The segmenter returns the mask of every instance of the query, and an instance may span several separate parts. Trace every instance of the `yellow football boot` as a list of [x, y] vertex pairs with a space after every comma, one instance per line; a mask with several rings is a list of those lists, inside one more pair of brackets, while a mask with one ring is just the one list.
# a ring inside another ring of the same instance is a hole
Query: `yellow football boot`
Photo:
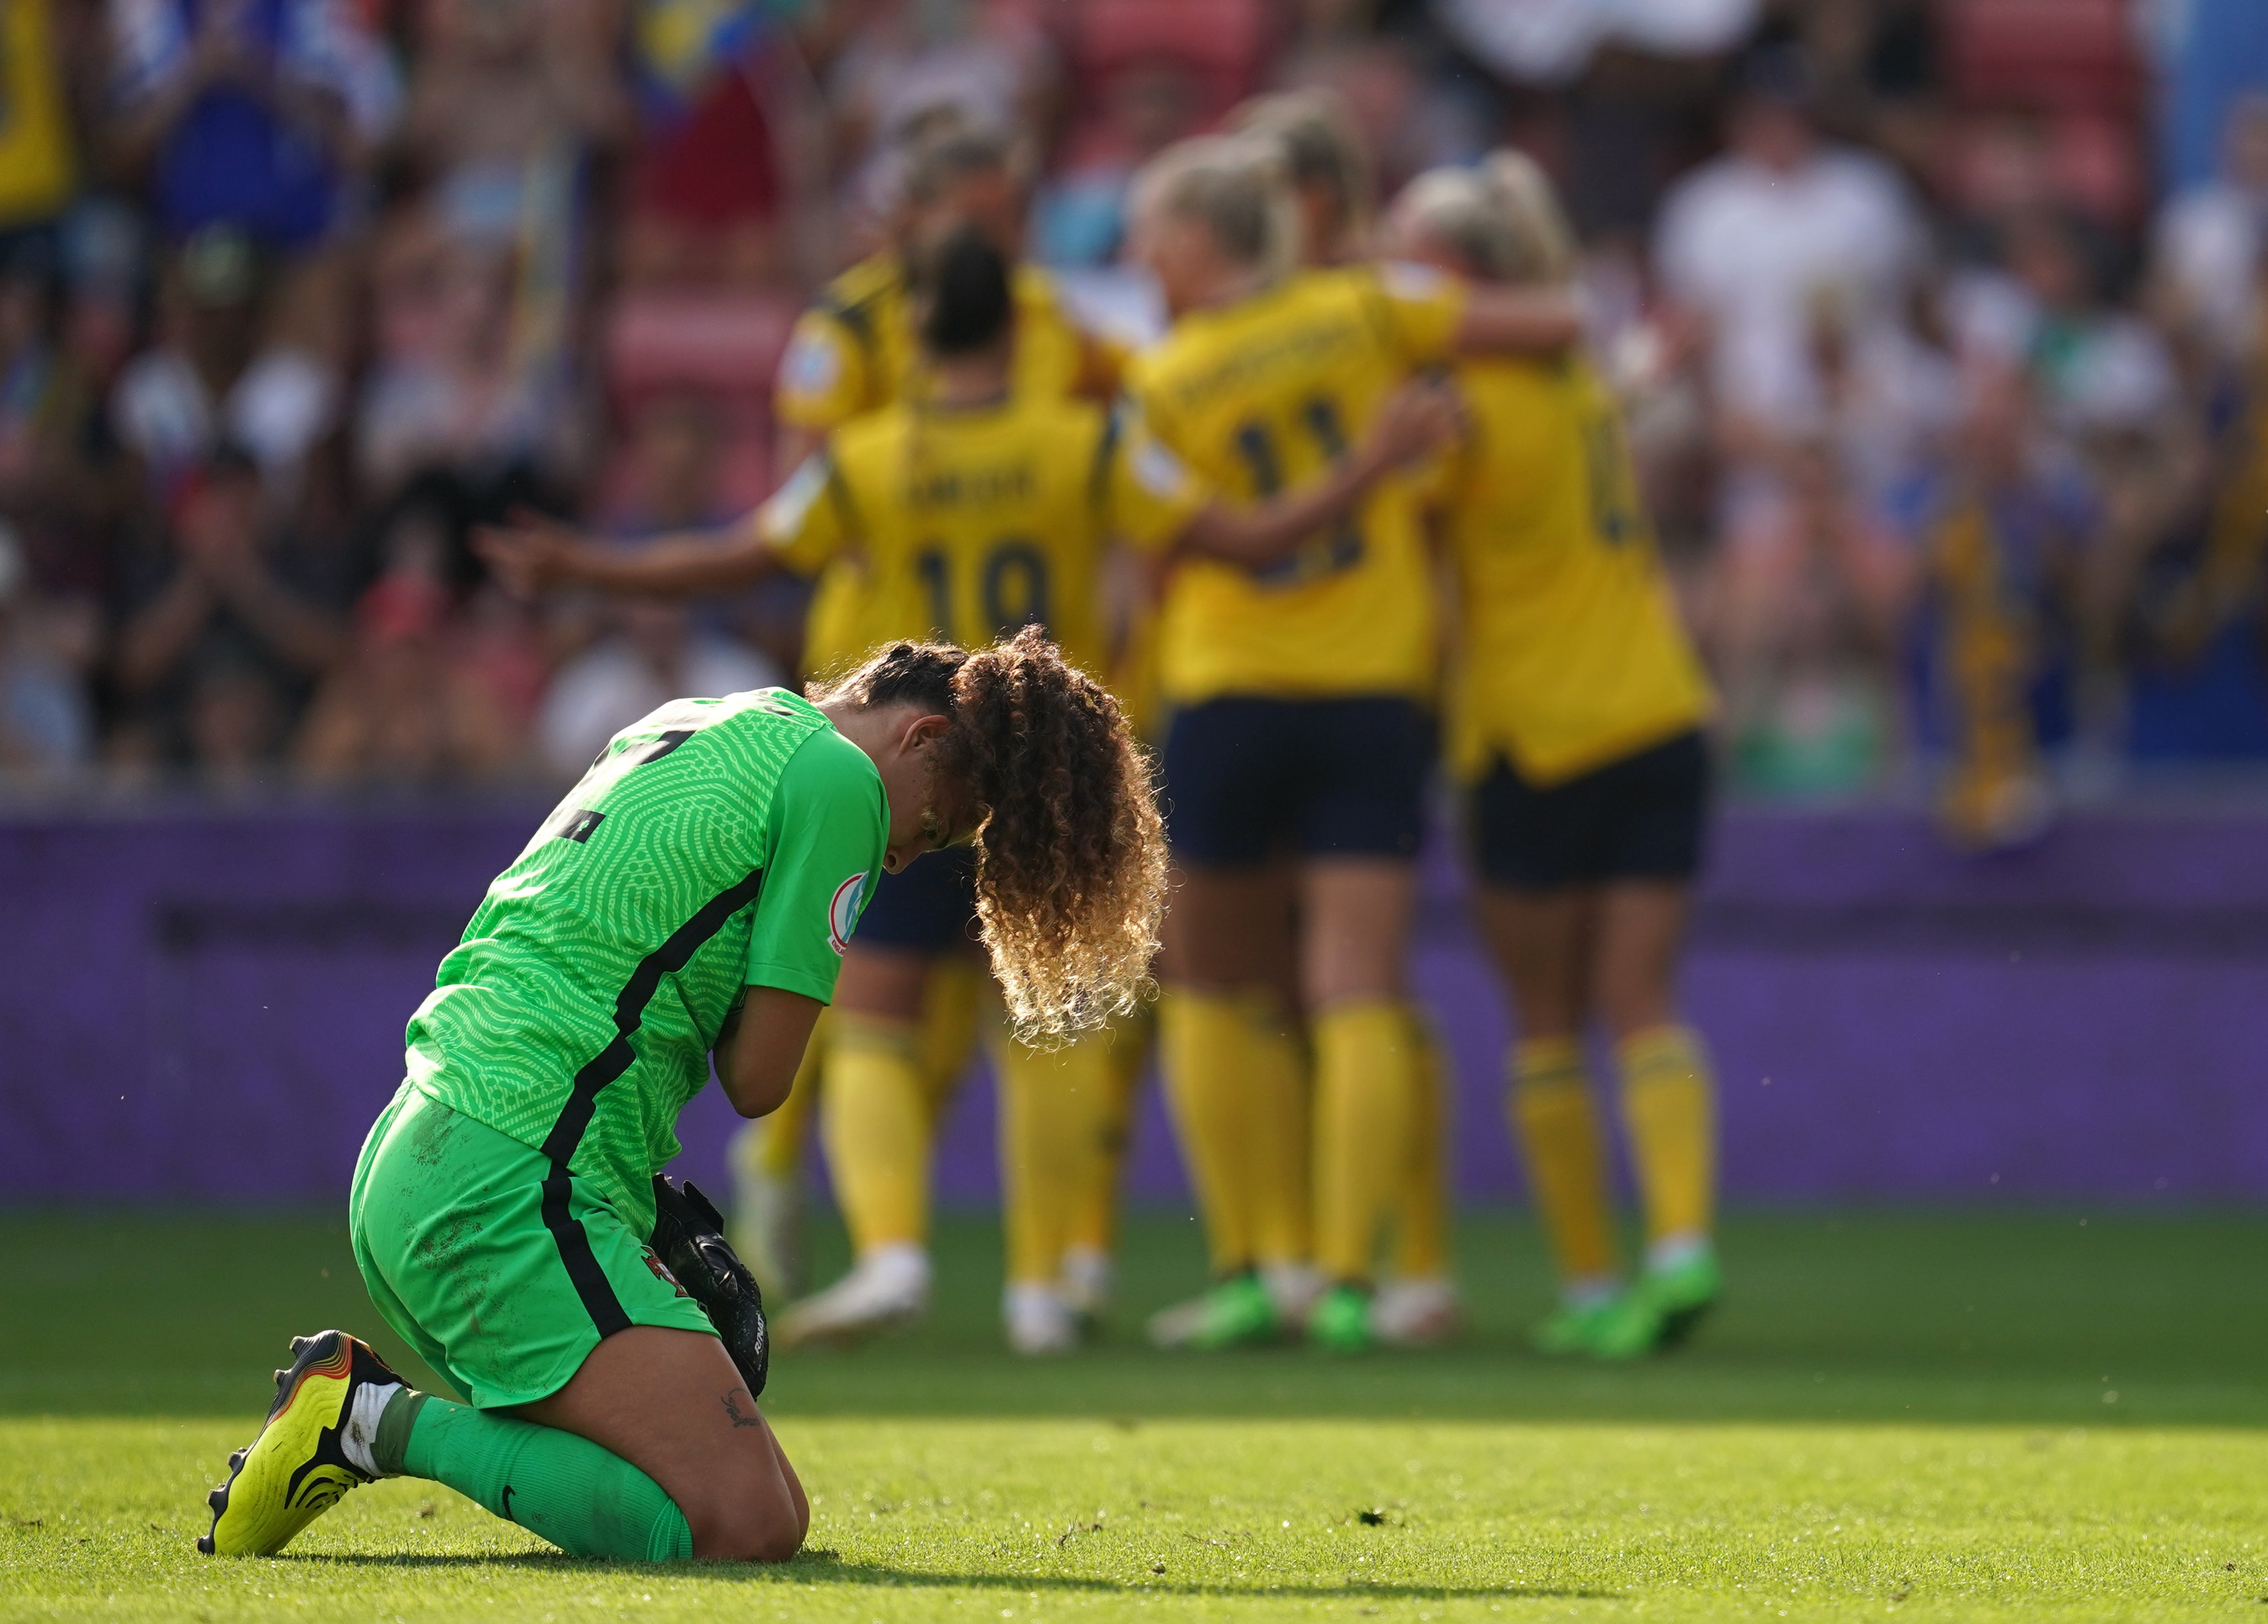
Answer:
[[[196, 1545], [202, 1554], [237, 1556], [275, 1554], [351, 1488], [373, 1481], [378, 1473], [369, 1454], [369, 1440], [388, 1386], [399, 1387], [401, 1381], [369, 1347], [342, 1331], [332, 1330], [292, 1341], [293, 1363], [276, 1373], [277, 1396], [254, 1443], [230, 1456], [230, 1476], [207, 1497], [214, 1516], [211, 1529]], [[349, 1457], [350, 1444], [368, 1466]]]

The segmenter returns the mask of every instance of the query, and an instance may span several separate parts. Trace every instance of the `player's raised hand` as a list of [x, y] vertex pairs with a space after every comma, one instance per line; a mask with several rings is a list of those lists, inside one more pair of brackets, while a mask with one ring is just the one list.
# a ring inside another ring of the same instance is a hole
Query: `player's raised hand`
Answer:
[[521, 599], [536, 597], [571, 577], [572, 561], [584, 544], [576, 533], [556, 521], [526, 508], [515, 510], [508, 525], [476, 526], [472, 540], [474, 550], [508, 592]]
[[1442, 378], [1414, 378], [1402, 384], [1382, 405], [1367, 437], [1366, 450], [1381, 467], [1396, 467], [1422, 459], [1452, 445], [1464, 431], [1463, 407], [1453, 386]]

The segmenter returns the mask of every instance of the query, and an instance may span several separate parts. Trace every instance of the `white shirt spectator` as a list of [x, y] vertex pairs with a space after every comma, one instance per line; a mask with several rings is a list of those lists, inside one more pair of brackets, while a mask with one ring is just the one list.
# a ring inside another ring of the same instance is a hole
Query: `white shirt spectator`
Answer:
[[1731, 48], [1753, 28], [1759, 8], [1756, 0], [1434, 0], [1434, 14], [1451, 33], [1491, 67], [1516, 83], [1562, 84], [1581, 75], [1602, 44], [1615, 41], [1653, 55], [1673, 56], [1708, 55]]
[[2250, 342], [2256, 333], [2259, 267], [2264, 246], [2268, 246], [2268, 94], [2256, 90], [2239, 97], [2228, 112], [2223, 136], [2220, 174], [2212, 180], [2181, 192], [2165, 204], [2157, 224], [2154, 248], [2159, 275], [2204, 328], [2204, 335], [2233, 356]]
[[2255, 334], [2257, 268], [2268, 214], [2268, 196], [2223, 179], [2178, 194], [2165, 205], [2156, 227], [2155, 255], [2160, 271], [2218, 348], [2229, 354], [2241, 353]]
[[110, 403], [113, 424], [121, 442], [141, 457], [161, 484], [202, 462], [225, 437], [256, 460], [270, 485], [289, 487], [307, 452], [335, 423], [339, 405], [335, 379], [328, 368], [309, 354], [289, 349], [273, 349], [252, 362], [222, 400], [216, 401], [195, 366], [178, 350], [165, 346], [142, 354], [122, 371]]
[[1891, 317], [1920, 261], [1924, 239], [1902, 184], [1886, 164], [1857, 151], [1822, 147], [1793, 170], [1784, 172], [1731, 153], [1714, 160], [1680, 183], [1668, 199], [1656, 239], [1662, 284], [1675, 300], [1704, 314], [1713, 327], [1712, 378], [1720, 402], [1778, 429], [1799, 430], [1821, 408], [1820, 386], [1808, 347], [1812, 313], [1822, 298], [1838, 302], [1861, 335]]

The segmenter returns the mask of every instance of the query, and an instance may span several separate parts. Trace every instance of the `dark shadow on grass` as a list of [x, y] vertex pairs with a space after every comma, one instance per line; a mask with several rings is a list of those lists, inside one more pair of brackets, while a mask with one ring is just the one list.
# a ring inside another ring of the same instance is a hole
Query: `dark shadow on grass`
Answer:
[[1377, 1598], [1441, 1601], [1487, 1598], [1620, 1600], [1624, 1593], [1600, 1590], [1521, 1585], [1465, 1586], [1351, 1583], [1336, 1585], [1293, 1583], [1266, 1585], [1228, 1583], [1193, 1584], [1148, 1575], [1124, 1582], [1083, 1576], [1006, 1573], [940, 1573], [843, 1561], [837, 1553], [822, 1548], [807, 1550], [784, 1564], [715, 1562], [650, 1564], [575, 1559], [561, 1554], [534, 1552], [485, 1556], [464, 1554], [306, 1554], [280, 1555], [276, 1561], [372, 1568], [464, 1569], [485, 1566], [579, 1575], [670, 1573], [747, 1582], [820, 1584], [895, 1589], [977, 1588], [981, 1590], [1191, 1597], [1264, 1597], [1296, 1599]]

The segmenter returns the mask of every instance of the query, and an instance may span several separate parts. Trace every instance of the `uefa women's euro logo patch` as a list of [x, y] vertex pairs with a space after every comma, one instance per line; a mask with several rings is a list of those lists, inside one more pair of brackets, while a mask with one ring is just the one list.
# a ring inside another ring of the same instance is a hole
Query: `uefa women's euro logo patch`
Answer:
[[867, 876], [863, 871], [848, 878], [836, 888], [830, 901], [828, 923], [831, 946], [838, 957], [844, 953], [860, 912], [859, 902]]

